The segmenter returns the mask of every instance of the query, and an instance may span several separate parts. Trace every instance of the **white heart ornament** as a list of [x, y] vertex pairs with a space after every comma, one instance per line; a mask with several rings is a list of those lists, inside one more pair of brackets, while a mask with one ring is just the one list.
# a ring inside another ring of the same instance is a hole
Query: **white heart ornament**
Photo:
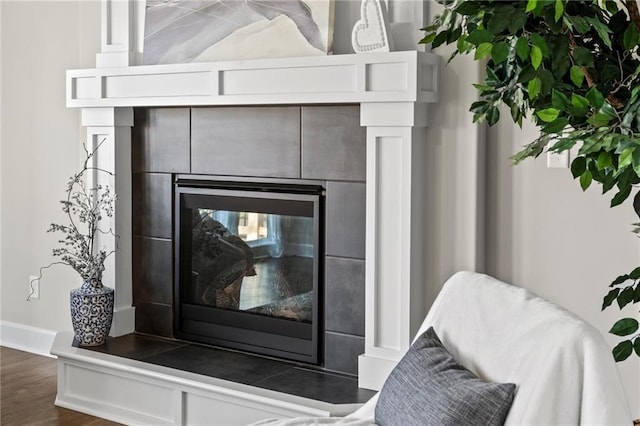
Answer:
[[384, 3], [379, 0], [362, 0], [361, 5], [361, 19], [356, 22], [352, 31], [352, 47], [356, 53], [377, 52], [388, 52], [392, 50], [390, 35], [388, 25], [386, 7]]

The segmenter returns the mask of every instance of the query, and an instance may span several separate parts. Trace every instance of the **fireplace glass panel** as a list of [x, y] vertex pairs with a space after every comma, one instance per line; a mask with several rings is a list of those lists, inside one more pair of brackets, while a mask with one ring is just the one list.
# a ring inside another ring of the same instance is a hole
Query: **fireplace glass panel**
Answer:
[[186, 284], [189, 303], [310, 323], [312, 319], [314, 268], [313, 262], [314, 246], [313, 217], [304, 217], [256, 212], [220, 210], [198, 207], [192, 210], [191, 267], [190, 282]]
[[175, 333], [177, 337], [313, 363], [319, 363], [319, 277], [321, 253], [320, 240], [321, 235], [323, 188], [316, 186], [264, 183], [226, 182], [203, 180], [179, 179], [176, 184], [176, 264], [175, 293]]

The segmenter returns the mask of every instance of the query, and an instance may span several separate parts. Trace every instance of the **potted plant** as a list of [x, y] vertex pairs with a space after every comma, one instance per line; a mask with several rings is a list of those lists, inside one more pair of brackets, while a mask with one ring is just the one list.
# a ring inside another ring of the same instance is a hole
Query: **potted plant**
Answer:
[[[512, 158], [516, 163], [547, 151], [560, 152], [574, 148], [579, 152], [571, 164], [571, 172], [585, 191], [594, 181], [602, 185], [603, 193], [616, 189], [610, 206], [619, 205], [629, 197], [634, 186], [640, 183], [640, 59], [638, 48], [640, 41], [640, 14], [636, 0], [593, 0], [585, 1], [551, 0], [506, 1], [500, 0], [438, 0], [445, 8], [425, 30], [425, 38], [420, 42], [435, 47], [445, 44], [454, 44], [455, 48], [450, 60], [459, 54], [473, 53], [475, 60], [486, 61], [486, 77], [482, 83], [473, 85], [479, 90], [479, 100], [469, 105], [475, 122], [486, 122], [492, 126], [500, 120], [499, 105], [506, 105], [513, 121], [521, 125], [524, 118], [529, 117], [540, 128], [541, 135]], [[640, 266], [627, 274], [621, 275], [612, 282], [601, 309], [609, 308], [615, 300], [620, 309], [632, 303], [640, 303]], [[622, 318], [614, 324], [610, 332], [623, 338], [613, 350], [615, 361], [626, 360], [633, 352], [640, 357], [640, 327], [637, 318]], [[640, 217], [640, 192], [634, 198], [634, 210]], [[640, 223], [633, 232], [640, 233]]]
[[68, 224], [51, 224], [47, 232], [56, 232], [62, 235], [58, 248], [53, 249], [53, 256], [61, 259], [40, 269], [40, 280], [43, 270], [58, 264], [70, 266], [79, 274], [83, 281], [82, 286], [71, 291], [70, 298], [71, 315], [75, 340], [80, 346], [93, 346], [103, 344], [108, 336], [112, 324], [114, 301], [114, 290], [102, 284], [102, 274], [105, 269], [104, 262], [115, 250], [108, 251], [97, 247], [99, 234], [114, 234], [111, 228], [103, 229], [102, 224], [103, 218], [113, 216], [116, 196], [108, 186], [87, 183], [89, 173], [99, 173], [114, 175], [109, 171], [93, 166], [92, 161], [103, 140], [90, 152], [85, 145], [86, 157], [81, 170], [69, 179], [66, 189], [66, 199], [61, 201], [63, 211], [67, 216]]

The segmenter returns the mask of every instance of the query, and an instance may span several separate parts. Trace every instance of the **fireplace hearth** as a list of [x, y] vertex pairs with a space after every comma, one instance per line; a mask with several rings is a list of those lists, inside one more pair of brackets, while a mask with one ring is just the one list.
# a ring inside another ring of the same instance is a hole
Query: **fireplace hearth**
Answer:
[[324, 227], [324, 188], [317, 185], [303, 185], [270, 181], [256, 182], [222, 181], [196, 176], [180, 176], [175, 183], [175, 235], [174, 324], [175, 336], [181, 339], [211, 344], [316, 364], [321, 363], [320, 349], [321, 299], [322, 231]]

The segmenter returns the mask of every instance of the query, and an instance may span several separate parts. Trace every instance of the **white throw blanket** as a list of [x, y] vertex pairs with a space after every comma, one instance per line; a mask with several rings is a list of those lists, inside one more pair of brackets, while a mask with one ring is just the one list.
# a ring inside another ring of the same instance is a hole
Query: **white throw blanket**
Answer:
[[[538, 297], [524, 289], [507, 284], [485, 275], [461, 271], [448, 280], [433, 305], [417, 334], [421, 335], [428, 327], [433, 326], [447, 349], [462, 364], [487, 381], [516, 383], [517, 387], [515, 398], [505, 424], [512, 425], [632, 425], [632, 419], [621, 382], [610, 351], [599, 332], [577, 317], [553, 304]], [[360, 426], [373, 424], [377, 394], [360, 409], [345, 418], [279, 420], [258, 424], [274, 426], [341, 425]]]
[[632, 419], [621, 382], [610, 350], [597, 330], [574, 315], [524, 289], [507, 284], [485, 275], [461, 271], [448, 280], [426, 318], [418, 335], [432, 325], [448, 350], [462, 364], [486, 380], [496, 382], [511, 382], [517, 385], [514, 401], [506, 421], [507, 425], [588, 425], [632, 425]]

